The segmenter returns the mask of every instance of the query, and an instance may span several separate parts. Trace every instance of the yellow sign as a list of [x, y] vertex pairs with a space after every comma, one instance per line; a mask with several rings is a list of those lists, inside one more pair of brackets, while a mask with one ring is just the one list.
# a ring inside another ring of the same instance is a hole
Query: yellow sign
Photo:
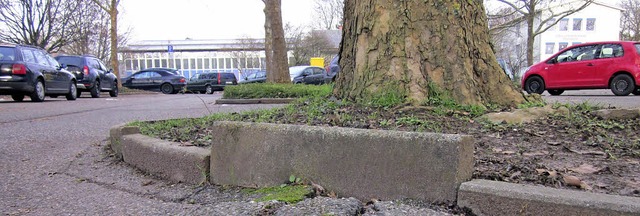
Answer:
[[324, 68], [324, 58], [311, 58], [310, 61], [310, 65], [312, 66], [316, 66]]

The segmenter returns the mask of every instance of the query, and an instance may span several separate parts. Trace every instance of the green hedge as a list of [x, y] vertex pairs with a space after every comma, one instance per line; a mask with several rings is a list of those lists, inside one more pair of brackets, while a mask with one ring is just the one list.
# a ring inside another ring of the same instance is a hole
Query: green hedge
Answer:
[[312, 96], [318, 96], [322, 97], [331, 95], [333, 89], [332, 85], [314, 85], [292, 84], [277, 84], [257, 83], [255, 84], [244, 84], [225, 87], [223, 97], [225, 99], [242, 99], [265, 98], [298, 98]]

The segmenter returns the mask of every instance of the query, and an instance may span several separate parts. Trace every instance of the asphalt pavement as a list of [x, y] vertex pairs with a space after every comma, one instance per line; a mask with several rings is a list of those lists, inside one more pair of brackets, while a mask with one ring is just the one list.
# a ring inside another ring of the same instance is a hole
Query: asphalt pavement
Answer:
[[162, 94], [121, 95], [115, 99], [103, 94], [101, 98], [80, 98], [76, 101], [68, 101], [63, 98], [48, 98], [42, 103], [23, 102], [19, 103], [12, 102], [9, 97], [0, 97], [0, 215], [154, 215], [161, 214], [182, 215], [200, 211], [201, 205], [192, 205], [189, 199], [193, 199], [227, 201], [241, 199], [229, 194], [221, 195], [215, 191], [201, 193], [203, 189], [194, 186], [164, 182], [122, 164], [115, 162], [103, 153], [109, 128], [115, 125], [136, 120], [153, 120], [175, 118], [198, 117], [217, 112], [237, 112], [243, 110], [274, 107], [277, 105], [217, 105], [213, 102], [222, 96], [218, 93], [213, 95], [191, 94], [166, 95]]

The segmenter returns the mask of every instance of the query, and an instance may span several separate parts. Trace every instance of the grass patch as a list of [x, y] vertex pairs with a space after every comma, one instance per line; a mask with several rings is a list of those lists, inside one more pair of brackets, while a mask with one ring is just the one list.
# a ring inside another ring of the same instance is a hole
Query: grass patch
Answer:
[[331, 93], [333, 89], [332, 85], [311, 85], [289, 84], [254, 83], [256, 84], [248, 84], [229, 86], [225, 87], [223, 98], [228, 99], [243, 99], [266, 98], [290, 98], [313, 97], [328, 97]]
[[259, 189], [250, 193], [256, 194], [260, 194], [265, 195], [255, 200], [257, 202], [262, 202], [266, 201], [275, 200], [292, 204], [302, 201], [306, 198], [312, 196], [313, 192], [312, 188], [306, 185], [288, 185], [286, 186], [280, 186], [264, 188]]

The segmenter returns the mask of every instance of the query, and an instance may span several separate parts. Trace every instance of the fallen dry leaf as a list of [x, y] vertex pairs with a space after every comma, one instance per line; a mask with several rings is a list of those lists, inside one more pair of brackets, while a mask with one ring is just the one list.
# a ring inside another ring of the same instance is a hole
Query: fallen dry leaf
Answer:
[[582, 182], [578, 177], [567, 175], [568, 176], [563, 176], [564, 183], [570, 186], [572, 186], [581, 187], [579, 186], [583, 183]]
[[587, 164], [582, 164], [581, 166], [574, 168], [569, 169], [569, 170], [582, 174], [592, 174], [600, 171], [603, 169], [598, 169], [591, 165]]
[[570, 186], [573, 186], [578, 187], [585, 190], [592, 190], [592, 187], [582, 181], [577, 177], [568, 175], [569, 176], [563, 176], [564, 183]]

